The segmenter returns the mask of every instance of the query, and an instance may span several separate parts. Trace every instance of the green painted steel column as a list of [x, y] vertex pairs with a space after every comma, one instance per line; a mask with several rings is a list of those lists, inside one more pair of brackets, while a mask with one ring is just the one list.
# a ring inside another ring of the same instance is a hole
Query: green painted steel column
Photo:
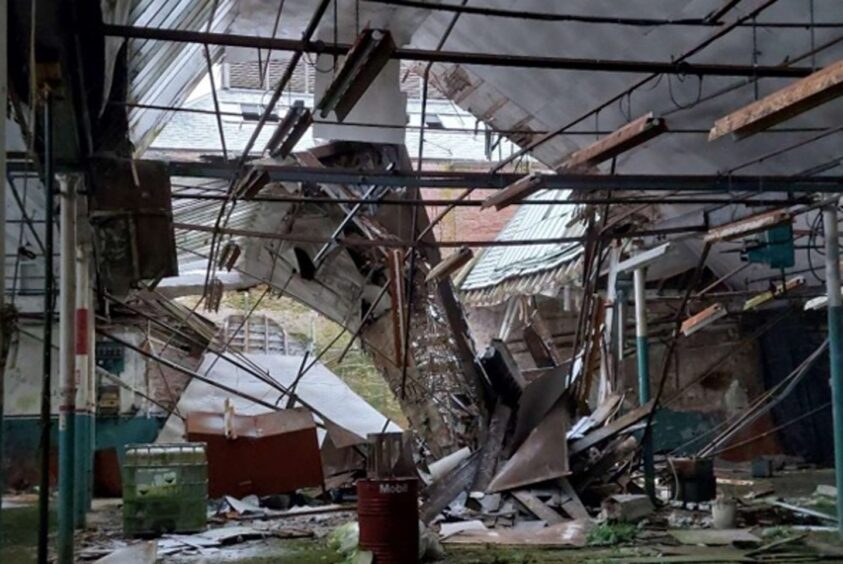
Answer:
[[[639, 388], [639, 401], [642, 406], [650, 401], [649, 351], [648, 346], [648, 336], [645, 287], [646, 273], [646, 268], [639, 268], [634, 271], [634, 285], [635, 301], [637, 360]], [[643, 446], [643, 457], [645, 481], [645, 490], [648, 496], [655, 499], [655, 474], [654, 457], [652, 441], [652, 434], [645, 434]]]
[[[843, 341], [843, 301], [841, 297], [839, 262], [840, 257], [838, 235], [837, 206], [829, 206], [823, 209], [823, 218], [825, 238], [826, 283], [828, 299], [828, 324], [830, 359], [830, 375], [832, 391], [835, 461], [835, 478], [838, 491], [843, 492]], [[837, 495], [838, 536], [843, 541], [843, 495]]]
[[76, 376], [75, 372], [76, 278], [76, 178], [64, 174], [60, 177], [61, 193], [61, 223], [60, 227], [61, 241], [60, 274], [60, 395], [59, 418], [59, 486], [57, 554], [59, 564], [72, 564], [74, 560], [74, 532], [75, 448]]

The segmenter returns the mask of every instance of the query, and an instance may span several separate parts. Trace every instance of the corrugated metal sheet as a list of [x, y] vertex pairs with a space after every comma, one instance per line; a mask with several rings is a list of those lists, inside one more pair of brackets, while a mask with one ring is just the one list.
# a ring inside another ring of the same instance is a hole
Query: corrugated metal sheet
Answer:
[[[134, 39], [129, 41], [128, 61], [129, 69], [129, 83], [128, 102], [132, 103], [171, 106], [181, 106], [206, 73], [207, 69], [202, 46], [193, 44]], [[198, 31], [206, 29], [216, 3], [211, 30], [215, 32], [225, 32], [235, 17], [235, 0], [139, 0], [135, 0], [129, 18], [129, 25]], [[143, 152], [163, 125], [169, 120], [173, 112], [132, 108], [129, 113], [130, 136], [138, 154]], [[224, 50], [218, 46], [212, 46], [210, 50], [212, 61], [218, 61]]]
[[[215, 224], [222, 201], [216, 200], [204, 200], [174, 199], [172, 204], [174, 222], [210, 226]], [[206, 265], [207, 261], [202, 256], [210, 253], [211, 233], [195, 231], [187, 231], [176, 229], [176, 244], [180, 265], [200, 262]], [[224, 195], [229, 181], [176, 177], [172, 177], [173, 191], [178, 194], [203, 194]], [[234, 207], [227, 223], [228, 228], [236, 229], [240, 228], [245, 229], [253, 228], [258, 213], [261, 207], [260, 202], [238, 201]]]
[[[494, 305], [514, 294], [556, 294], [561, 288], [575, 279], [579, 270], [583, 248], [580, 243], [561, 243], [557, 244], [487, 248], [460, 285], [464, 299], [471, 305]], [[584, 234], [585, 226], [582, 222], [574, 219], [575, 205], [566, 204], [567, 192], [542, 191], [530, 196], [530, 200], [547, 201], [547, 205], [536, 205], [522, 206], [495, 240], [534, 239], [561, 237], [578, 237]]]

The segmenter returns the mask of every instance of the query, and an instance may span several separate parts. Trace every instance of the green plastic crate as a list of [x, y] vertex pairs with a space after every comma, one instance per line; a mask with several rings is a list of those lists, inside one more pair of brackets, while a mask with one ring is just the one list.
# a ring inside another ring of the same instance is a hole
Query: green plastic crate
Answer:
[[207, 519], [208, 479], [206, 448], [204, 443], [174, 443], [170, 444], [133, 444], [126, 447], [125, 463], [123, 469], [123, 514], [124, 534], [128, 536], [155, 536], [165, 533], [188, 533], [201, 531], [205, 528]]

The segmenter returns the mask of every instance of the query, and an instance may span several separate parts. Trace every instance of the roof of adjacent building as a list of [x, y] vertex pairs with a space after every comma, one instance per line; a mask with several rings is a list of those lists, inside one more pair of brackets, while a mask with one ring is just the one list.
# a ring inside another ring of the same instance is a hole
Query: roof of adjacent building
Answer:
[[[478, 257], [461, 283], [460, 288], [469, 305], [494, 305], [501, 302], [513, 293], [557, 295], [562, 287], [571, 282], [577, 271], [584, 247], [578, 241], [538, 245], [489, 247]], [[584, 224], [576, 218], [577, 205], [560, 203], [568, 198], [568, 193], [563, 191], [541, 191], [529, 197], [529, 201], [547, 201], [545, 205], [522, 205], [497, 237], [497, 241], [532, 239], [578, 237], [584, 234]]]
[[[475, 117], [448, 101], [434, 99], [427, 102], [424, 153], [425, 160], [456, 161], [488, 161], [486, 151], [487, 143], [484, 128]], [[180, 150], [196, 152], [221, 153], [222, 146], [216, 117], [210, 113], [176, 112], [151, 145], [152, 150]], [[263, 108], [271, 93], [259, 89], [220, 89], [217, 93], [221, 114], [227, 151], [242, 151], [253, 132], [256, 122], [244, 119], [242, 110], [255, 106]], [[406, 145], [410, 155], [415, 156], [418, 150], [421, 104], [420, 100], [408, 100], [407, 107], [409, 129], [406, 134]], [[301, 99], [308, 108], [313, 106], [313, 94], [284, 93], [274, 113], [281, 117], [293, 103]], [[215, 105], [210, 93], [182, 106], [188, 109], [213, 111]], [[297, 145], [296, 150], [307, 149], [327, 142], [313, 137], [312, 130], [308, 130]], [[255, 146], [260, 151], [266, 144], [274, 130], [273, 123], [261, 131]], [[496, 159], [514, 152], [513, 145], [505, 140], [493, 151]], [[438, 127], [430, 127], [431, 122], [438, 122]]]

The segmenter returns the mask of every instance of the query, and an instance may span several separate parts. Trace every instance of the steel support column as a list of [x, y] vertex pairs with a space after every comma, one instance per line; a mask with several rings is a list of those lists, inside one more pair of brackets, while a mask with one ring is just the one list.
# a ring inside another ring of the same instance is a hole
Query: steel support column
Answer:
[[76, 249], [75, 235], [76, 227], [76, 177], [64, 175], [59, 178], [61, 188], [61, 207], [60, 222], [61, 246], [60, 269], [60, 387], [59, 424], [59, 484], [57, 552], [59, 564], [73, 564], [73, 544], [75, 517], [74, 513], [75, 481], [75, 436], [76, 384], [75, 377]]
[[[649, 354], [645, 288], [646, 268], [639, 268], [634, 271], [634, 282], [637, 358], [639, 389], [639, 399], [640, 405], [645, 405], [650, 399]], [[645, 490], [648, 496], [655, 499], [655, 485], [654, 478], [655, 474], [652, 436], [645, 433], [643, 448], [643, 456], [645, 480]]]
[[44, 319], [42, 369], [42, 390], [41, 394], [39, 451], [40, 457], [38, 538], [37, 561], [41, 564], [46, 564], [48, 559], [49, 506], [50, 488], [50, 465], [52, 414], [52, 358], [54, 310], [54, 276], [53, 272], [54, 222], [54, 178], [52, 138], [52, 98], [48, 87], [43, 89], [44, 164], [45, 220], [44, 266], [45, 270], [44, 285]]
[[[5, 396], [5, 373], [6, 355], [4, 354], [9, 336], [5, 334], [5, 253], [6, 243], [5, 239], [6, 219], [6, 134], [7, 82], [7, 20], [7, 0], [0, 0], [0, 180], [3, 184], [3, 188], [0, 193], [0, 251], [3, 260], [0, 266], [0, 498], [4, 489], [4, 437], [3, 428], [5, 424], [4, 400]], [[3, 531], [2, 520], [0, 520], [0, 546], [3, 546]]]
[[[840, 257], [838, 237], [838, 217], [836, 204], [823, 209], [823, 219], [825, 238], [825, 269], [828, 300], [828, 326], [830, 353], [830, 374], [832, 391], [835, 461], [835, 476], [838, 492], [843, 488], [843, 341], [843, 301], [841, 295], [839, 261]], [[837, 515], [843, 515], [843, 496], [837, 496]], [[843, 519], [838, 519], [838, 535], [843, 540]]]
[[74, 508], [76, 528], [84, 527], [87, 512], [90, 508], [92, 495], [93, 449], [94, 413], [91, 409], [92, 386], [90, 381], [92, 352], [89, 327], [92, 322], [91, 313], [92, 291], [90, 283], [90, 247], [83, 239], [81, 231], [77, 226], [76, 262], [76, 291], [75, 378], [77, 387], [76, 400], [75, 468], [76, 486]]

